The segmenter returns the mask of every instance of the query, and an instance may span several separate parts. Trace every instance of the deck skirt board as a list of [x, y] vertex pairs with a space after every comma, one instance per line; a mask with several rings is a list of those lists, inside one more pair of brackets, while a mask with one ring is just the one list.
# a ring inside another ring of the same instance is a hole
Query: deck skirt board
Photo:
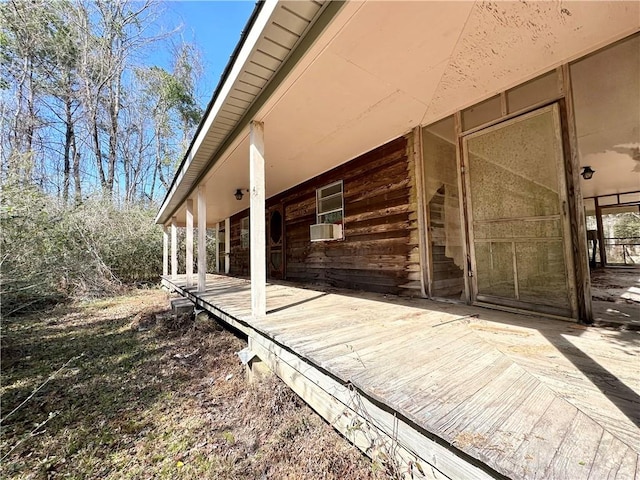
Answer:
[[[525, 316], [464, 306], [364, 293], [303, 289], [287, 284], [267, 284], [267, 317], [250, 318], [250, 282], [232, 277], [208, 275], [206, 292], [185, 291], [184, 276], [162, 282], [246, 334], [254, 352], [323, 417], [370, 456], [373, 441], [397, 445], [397, 458], [406, 464], [417, 461], [430, 472], [426, 478], [577, 478], [635, 478], [638, 461], [639, 428], [632, 412], [640, 397], [635, 362], [639, 340], [632, 331], [618, 334]], [[353, 421], [364, 427], [353, 428]]]

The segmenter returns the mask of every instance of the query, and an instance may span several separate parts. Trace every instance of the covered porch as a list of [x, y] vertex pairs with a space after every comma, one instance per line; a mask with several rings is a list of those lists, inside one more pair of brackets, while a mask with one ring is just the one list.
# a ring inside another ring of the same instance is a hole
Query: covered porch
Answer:
[[[165, 228], [164, 275], [186, 272], [186, 284], [204, 290], [207, 270], [252, 277], [252, 315], [258, 319], [266, 310], [263, 285], [268, 277], [308, 282], [314, 274], [327, 285], [397, 291], [478, 305], [490, 304], [521, 311], [534, 311], [591, 324], [593, 319], [583, 198], [590, 194], [583, 172], [594, 167], [593, 195], [628, 194], [637, 202], [637, 110], [629, 100], [638, 92], [638, 4], [634, 2], [579, 2], [566, 9], [559, 4], [504, 3], [499, 9], [489, 2], [290, 2], [273, 0], [258, 4], [155, 220]], [[207, 227], [217, 229], [216, 266], [208, 269], [205, 247]], [[186, 226], [184, 269], [178, 269], [176, 230]], [[401, 145], [391, 156], [383, 153], [389, 145]], [[319, 237], [311, 233], [319, 228], [326, 232]]]
[[266, 316], [251, 316], [251, 281], [208, 273], [205, 288], [186, 287], [185, 275], [163, 276], [163, 284], [247, 335], [250, 350], [330, 423], [370, 456], [395, 461], [399, 470], [428, 478], [636, 478], [639, 470], [640, 420], [640, 383], [637, 373], [637, 360], [640, 349], [638, 332], [586, 327], [574, 323], [420, 299], [349, 291], [300, 288], [284, 282], [266, 284]]

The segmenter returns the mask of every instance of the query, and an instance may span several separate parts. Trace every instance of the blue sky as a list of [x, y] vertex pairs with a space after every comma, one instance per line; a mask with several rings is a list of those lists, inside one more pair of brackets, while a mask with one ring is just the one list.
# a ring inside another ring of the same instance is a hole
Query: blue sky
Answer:
[[[255, 5], [255, 1], [251, 0], [220, 1], [214, 0], [164, 1], [161, 8], [162, 16], [159, 20], [160, 25], [163, 30], [168, 31], [181, 27], [177, 40], [181, 37], [186, 42], [192, 42], [198, 45], [203, 56], [204, 75], [199, 93], [202, 107], [207, 104], [234, 49], [240, 38], [241, 33]], [[150, 59], [150, 63], [158, 65], [168, 69], [170, 60], [164, 52], [155, 52]]]

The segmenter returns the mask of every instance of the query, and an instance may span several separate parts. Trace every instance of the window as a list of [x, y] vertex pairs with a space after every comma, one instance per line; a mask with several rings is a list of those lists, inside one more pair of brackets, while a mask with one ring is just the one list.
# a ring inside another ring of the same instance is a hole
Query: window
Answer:
[[342, 225], [343, 221], [343, 213], [344, 209], [343, 204], [343, 184], [342, 180], [337, 182], [318, 189], [316, 192], [317, 198], [317, 223], [339, 224]]
[[240, 236], [241, 244], [241, 248], [249, 248], [249, 217], [245, 217], [241, 219], [241, 231]]

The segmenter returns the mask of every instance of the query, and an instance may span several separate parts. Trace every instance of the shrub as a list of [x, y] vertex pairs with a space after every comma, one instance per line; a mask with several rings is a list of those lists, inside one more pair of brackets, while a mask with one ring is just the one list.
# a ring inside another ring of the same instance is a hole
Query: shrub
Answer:
[[4, 185], [0, 210], [0, 293], [2, 297], [2, 314], [6, 315], [52, 302], [58, 302], [70, 298], [96, 297], [115, 293], [127, 285], [156, 282], [162, 267], [162, 229], [153, 223], [155, 208], [138, 205], [127, 205], [118, 209], [111, 201], [96, 198], [74, 207], [65, 207], [55, 198], [45, 194], [35, 188], [16, 185]]

